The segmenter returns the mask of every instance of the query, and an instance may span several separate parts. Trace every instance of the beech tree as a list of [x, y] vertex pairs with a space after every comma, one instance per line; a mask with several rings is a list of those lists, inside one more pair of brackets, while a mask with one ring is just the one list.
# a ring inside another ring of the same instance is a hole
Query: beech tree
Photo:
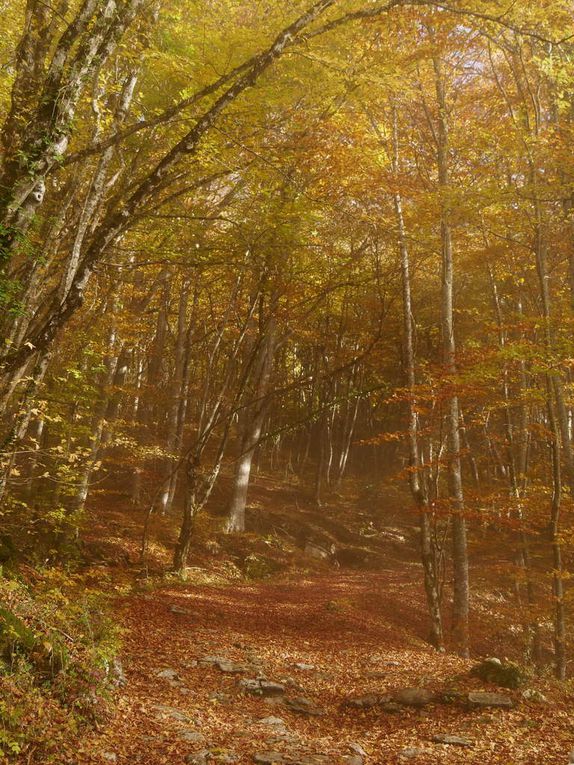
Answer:
[[[382, 481], [410, 488], [400, 502], [414, 506], [432, 644], [468, 655], [473, 643], [469, 623], [473, 582], [469, 574], [486, 528], [508, 539], [507, 579], [513, 581], [530, 653], [541, 663], [547, 618], [552, 617], [555, 671], [561, 679], [567, 673], [569, 509], [574, 485], [571, 316], [573, 301], [572, 78], [571, 13], [567, 2], [501, 8], [499, 2], [355, 2], [340, 0], [270, 4], [262, 21], [256, 4], [197, 4], [122, 2], [30, 3], [7, 3], [20, 26], [19, 39], [12, 34], [13, 65], [2, 77], [1, 261], [2, 497], [12, 524], [37, 512], [59, 541], [73, 535], [82, 513], [97, 501], [96, 487], [122, 484], [141, 519], [144, 559], [158, 519], [179, 519], [172, 566], [183, 573], [194, 554], [194, 531], [208, 515], [220, 529], [241, 536], [252, 518], [251, 489], [266, 470], [299, 489], [309, 511], [329, 520], [338, 495]], [[371, 504], [366, 533], [382, 508]]]

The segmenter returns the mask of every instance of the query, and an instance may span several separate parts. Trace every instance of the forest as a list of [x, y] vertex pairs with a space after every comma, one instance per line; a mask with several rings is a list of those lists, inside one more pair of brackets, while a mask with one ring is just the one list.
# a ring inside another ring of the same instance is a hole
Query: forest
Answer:
[[568, 0], [0, 0], [0, 625], [0, 763], [24, 765], [455, 765], [566, 765], [574, 762], [573, 588], [574, 533], [574, 6]]

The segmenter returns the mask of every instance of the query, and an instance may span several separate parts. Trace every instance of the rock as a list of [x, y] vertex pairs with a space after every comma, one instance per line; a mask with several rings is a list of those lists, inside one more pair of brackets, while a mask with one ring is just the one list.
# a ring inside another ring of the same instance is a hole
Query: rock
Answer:
[[116, 687], [125, 687], [127, 684], [127, 680], [121, 660], [116, 656], [108, 667], [108, 672], [112, 685]]
[[217, 665], [222, 662], [225, 663], [231, 661], [225, 657], [213, 655], [209, 655], [202, 657], [198, 660], [199, 665]]
[[159, 678], [165, 679], [169, 682], [177, 683], [180, 679], [178, 673], [174, 670], [170, 668], [165, 669], [161, 670], [156, 673]]
[[512, 699], [506, 696], [500, 694], [485, 692], [472, 692], [468, 694], [467, 700], [471, 707], [480, 708], [504, 708], [509, 709], [515, 706]]
[[286, 699], [285, 702], [286, 706], [292, 711], [307, 716], [320, 716], [324, 714], [324, 711], [310, 700], [303, 697], [296, 697], [292, 699]]
[[537, 703], [548, 703], [548, 699], [539, 691], [535, 689], [527, 689], [522, 692], [523, 698], [529, 701], [533, 701]]
[[227, 662], [219, 662], [217, 665], [221, 672], [228, 674], [241, 674], [249, 671], [249, 668], [243, 665], [234, 664], [234, 663], [225, 661]]
[[477, 677], [486, 682], [492, 683], [501, 687], [515, 689], [525, 684], [528, 678], [526, 672], [518, 665], [514, 663], [505, 661], [503, 662], [497, 658], [488, 658], [473, 667], [470, 672], [471, 675]]
[[364, 758], [356, 753], [352, 755], [348, 755], [343, 758], [344, 765], [364, 765]]
[[284, 685], [293, 691], [300, 694], [304, 693], [304, 690], [300, 684], [294, 679], [290, 677], [280, 677], [280, 683]]
[[209, 701], [220, 703], [223, 704], [228, 704], [232, 703], [233, 699], [230, 695], [223, 692], [214, 692], [209, 695]]
[[368, 756], [367, 753], [361, 745], [357, 743], [353, 742], [349, 745], [350, 750], [355, 754], [357, 754], [362, 757], [365, 758]]
[[190, 616], [192, 615], [192, 611], [188, 609], [176, 605], [172, 605], [169, 610], [173, 614], [185, 616]]
[[474, 747], [474, 742], [467, 738], [454, 735], [446, 734], [438, 734], [433, 736], [431, 740], [435, 743], [463, 747]]
[[448, 704], [465, 704], [467, 700], [467, 695], [459, 690], [452, 689], [448, 689], [441, 692], [439, 696], [441, 703]]
[[107, 752], [103, 752], [102, 754], [102, 758], [107, 762], [112, 763], [116, 763], [117, 761], [117, 755], [114, 753]]
[[411, 687], [413, 688], [406, 688], [395, 691], [392, 695], [392, 700], [397, 703], [405, 706], [421, 708], [426, 706], [434, 700], [434, 694], [431, 692], [423, 688]]
[[391, 698], [388, 694], [383, 696], [372, 693], [361, 696], [352, 698], [346, 700], [345, 705], [351, 707], [361, 709], [367, 709], [382, 705], [391, 701]]
[[277, 727], [282, 727], [286, 725], [285, 721], [281, 718], [272, 716], [268, 716], [259, 720], [259, 723], [265, 725]]
[[304, 554], [309, 557], [319, 560], [325, 560], [330, 558], [330, 557], [333, 552], [324, 547], [311, 541], [307, 541], [304, 548]]
[[382, 709], [385, 713], [392, 714], [396, 714], [401, 712], [403, 708], [400, 704], [395, 702], [391, 701], [382, 705]]
[[162, 705], [154, 705], [153, 709], [162, 716], [171, 718], [179, 722], [188, 723], [192, 722], [191, 718], [187, 714], [176, 708], [168, 706]]
[[303, 663], [295, 663], [294, 668], [300, 671], [312, 671], [316, 669], [315, 665]]
[[210, 765], [214, 763], [225, 765], [231, 765], [234, 763], [238, 762], [239, 758], [235, 753], [214, 749], [209, 750], [203, 750], [197, 753], [190, 754], [185, 758], [185, 762], [189, 765]]
[[216, 656], [207, 656], [199, 659], [199, 664], [205, 666], [215, 666], [222, 672], [228, 674], [240, 674], [249, 671], [248, 667], [244, 665], [238, 664], [224, 657]]
[[253, 761], [259, 765], [281, 765], [286, 762], [284, 755], [278, 752], [269, 751], [267, 752], [261, 752], [254, 755]]
[[205, 737], [200, 732], [189, 729], [190, 730], [184, 730], [180, 732], [179, 737], [182, 740], [188, 743], [198, 743], [203, 742]]
[[285, 695], [285, 686], [276, 682], [259, 679], [244, 679], [239, 682], [240, 688], [247, 693], [264, 697], [279, 697]]
[[404, 762], [416, 759], [427, 754], [426, 750], [421, 748], [415, 747], [409, 747], [404, 749], [399, 752], [399, 760]]
[[185, 757], [185, 762], [188, 765], [208, 765], [208, 763], [211, 759], [211, 752], [208, 750], [204, 750], [197, 753], [190, 754]]

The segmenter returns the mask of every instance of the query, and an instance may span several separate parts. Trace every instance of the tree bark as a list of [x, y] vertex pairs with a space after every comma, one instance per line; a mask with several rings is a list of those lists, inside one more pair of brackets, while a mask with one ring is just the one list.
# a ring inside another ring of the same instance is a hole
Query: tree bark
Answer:
[[225, 530], [228, 533], [240, 533], [245, 531], [245, 513], [253, 458], [260, 439], [268, 407], [268, 394], [273, 365], [273, 360], [276, 343], [276, 331], [275, 320], [272, 316], [268, 322], [260, 350], [260, 359], [257, 382], [255, 388], [255, 401], [253, 409], [248, 409], [245, 414], [245, 428], [241, 445], [241, 453], [237, 464]]
[[[398, 233], [398, 243], [400, 256], [403, 298], [403, 332], [404, 362], [408, 396], [408, 420], [407, 433], [409, 457], [409, 483], [412, 495], [418, 510], [421, 526], [421, 555], [424, 577], [424, 583], [430, 620], [430, 642], [438, 649], [443, 649], [444, 643], [439, 585], [438, 581], [436, 552], [433, 542], [428, 492], [421, 462], [418, 433], [419, 429], [416, 399], [416, 364], [413, 325], [414, 321], [410, 272], [410, 257], [408, 248], [401, 193], [396, 191], [394, 195], [394, 204]], [[398, 176], [400, 165], [398, 122], [396, 107], [393, 103], [392, 111], [393, 133], [393, 172]]]
[[444, 368], [450, 390], [446, 400], [447, 418], [447, 448], [449, 495], [451, 503], [454, 581], [453, 606], [453, 637], [459, 653], [466, 658], [469, 654], [469, 575], [466, 524], [461, 462], [460, 415], [459, 399], [456, 390], [457, 363], [454, 324], [454, 264], [449, 195], [450, 191], [449, 154], [449, 129], [445, 82], [442, 59], [435, 53], [433, 60], [438, 111], [437, 130], [437, 159], [439, 190], [441, 197], [441, 224], [442, 284], [442, 339]]

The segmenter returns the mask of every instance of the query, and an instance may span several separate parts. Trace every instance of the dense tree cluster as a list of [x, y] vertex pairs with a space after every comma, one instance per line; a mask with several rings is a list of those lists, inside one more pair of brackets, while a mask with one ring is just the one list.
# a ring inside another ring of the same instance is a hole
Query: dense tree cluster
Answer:
[[552, 618], [556, 673], [565, 678], [568, 559], [572, 549], [574, 241], [574, 26], [569, 0], [508, 3], [497, 0], [272, 2], [96, 0], [6, 0], [0, 95], [3, 153], [0, 183], [2, 517], [7, 538], [28, 527], [31, 546], [48, 537], [50, 549], [73, 536], [91, 493], [118, 477], [144, 515], [177, 513], [182, 520], [173, 566], [186, 568], [196, 515], [204, 509], [223, 471], [232, 476], [225, 529], [242, 532], [254, 460], [284, 479], [305, 483], [318, 506], [351, 475], [365, 481], [402, 477], [420, 516], [421, 555], [433, 643], [442, 648], [451, 568], [454, 642], [463, 655], [469, 650], [469, 548], [487, 527], [508, 541], [534, 660], [540, 658], [542, 621]]

